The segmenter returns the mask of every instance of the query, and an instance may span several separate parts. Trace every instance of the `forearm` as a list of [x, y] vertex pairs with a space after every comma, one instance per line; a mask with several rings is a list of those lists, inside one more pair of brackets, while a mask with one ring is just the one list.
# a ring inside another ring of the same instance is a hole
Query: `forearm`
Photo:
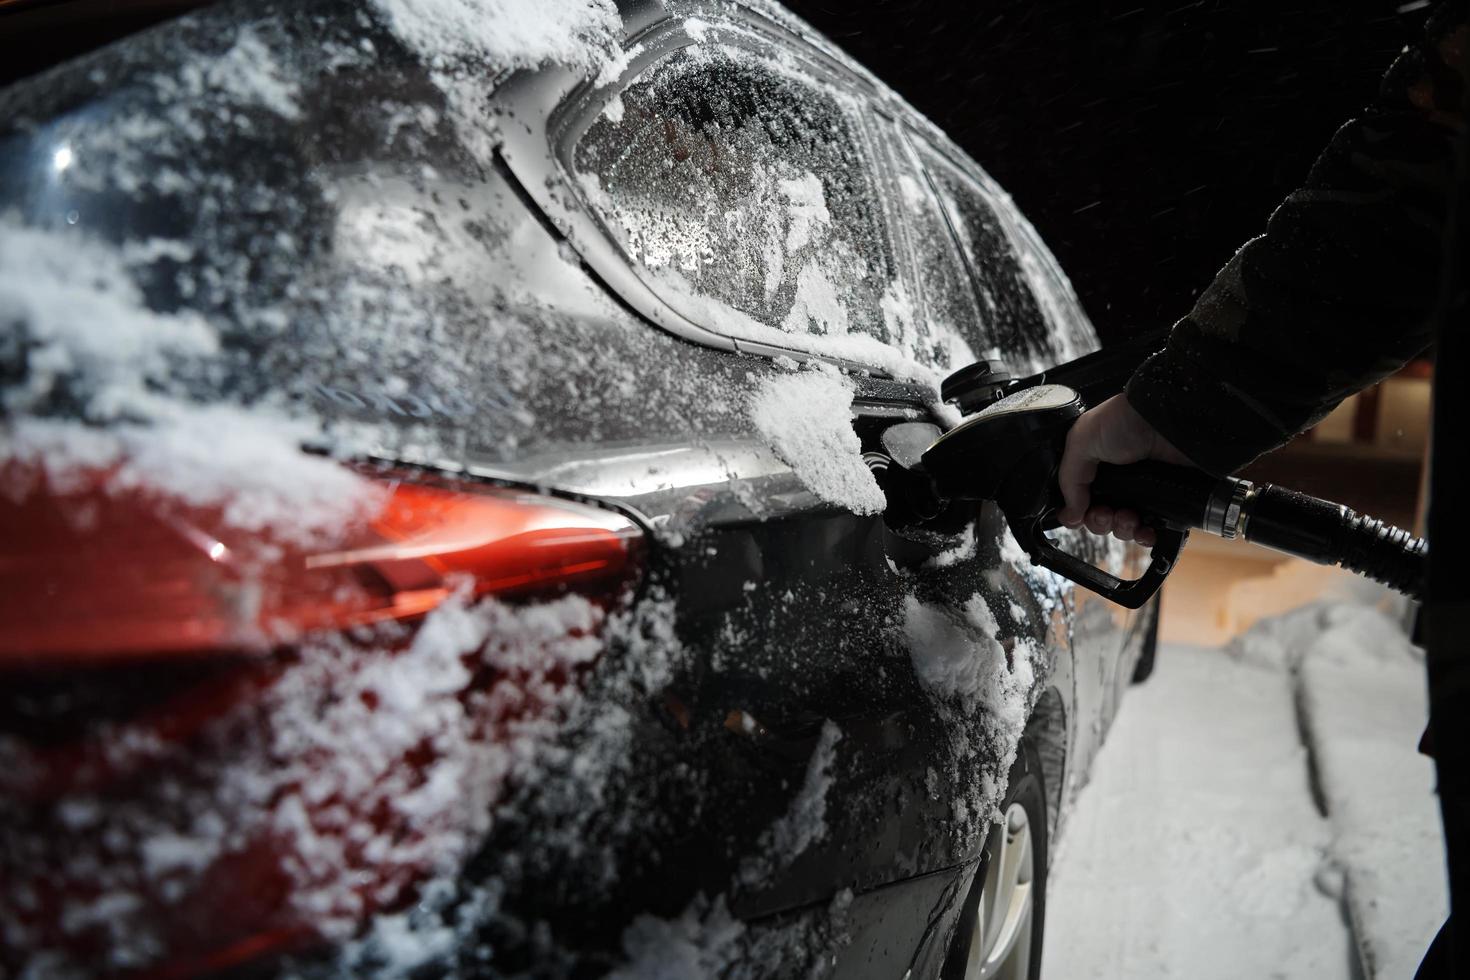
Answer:
[[1389, 71], [1376, 101], [1336, 133], [1305, 181], [1270, 217], [1265, 234], [1249, 242], [1234, 256], [1172, 333], [1166, 348], [1143, 365], [1128, 385], [1128, 400], [1165, 437], [1201, 467], [1227, 474], [1316, 422], [1347, 395], [1388, 375], [1429, 345], [1441, 266], [1442, 236], [1454, 174], [1454, 152], [1464, 126], [1464, 84], [1452, 46], [1465, 40], [1463, 13], [1453, 22], [1442, 9], [1432, 22], [1428, 46], [1404, 53]]

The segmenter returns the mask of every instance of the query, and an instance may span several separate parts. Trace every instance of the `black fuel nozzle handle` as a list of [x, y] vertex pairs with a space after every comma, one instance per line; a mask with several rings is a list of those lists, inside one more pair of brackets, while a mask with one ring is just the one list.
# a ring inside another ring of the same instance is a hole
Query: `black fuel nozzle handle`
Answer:
[[1269, 484], [1257, 486], [1246, 480], [1216, 477], [1196, 468], [1146, 461], [1123, 466], [1100, 464], [1091, 490], [1094, 501], [1137, 511], [1148, 523], [1179, 529], [1197, 528], [1227, 539], [1240, 537], [1269, 548], [1321, 564], [1339, 565], [1416, 599], [1422, 599], [1427, 578], [1428, 544], [1409, 532], [1354, 511], [1344, 505]]
[[1016, 393], [975, 413], [935, 441], [922, 455], [922, 464], [940, 494], [951, 499], [993, 500], [1004, 515], [1013, 535], [1034, 563], [1126, 607], [1139, 608], [1155, 595], [1177, 560], [1188, 534], [1183, 528], [1160, 527], [1148, 568], [1135, 580], [1123, 580], [1059, 548], [1044, 532], [1057, 526], [1054, 516], [1062, 501], [1055, 477], [1069, 428], [1086, 408], [1077, 392], [1063, 385], [1037, 385]]
[[1151, 551], [1149, 564], [1136, 579], [1124, 580], [1058, 547], [1044, 532], [1054, 515], [1053, 511], [1027, 519], [1008, 520], [1013, 536], [1030, 557], [1032, 562], [1068, 579], [1125, 608], [1138, 609], [1148, 602], [1158, 591], [1173, 568], [1188, 538], [1188, 529], [1161, 527], [1156, 530], [1156, 541]]

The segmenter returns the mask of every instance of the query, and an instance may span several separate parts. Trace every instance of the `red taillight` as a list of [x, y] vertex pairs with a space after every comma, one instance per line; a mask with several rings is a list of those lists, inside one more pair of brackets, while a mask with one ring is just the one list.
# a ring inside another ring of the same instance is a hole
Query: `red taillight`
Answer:
[[635, 524], [619, 514], [511, 489], [390, 482], [372, 518], [310, 546], [228, 529], [215, 511], [178, 507], [143, 493], [114, 494], [103, 488], [68, 494], [32, 493], [16, 504], [0, 504], [6, 530], [0, 549], [0, 666], [184, 656], [223, 650], [264, 650], [308, 630], [346, 627], [423, 615], [458, 587], [470, 587], [476, 595], [524, 596], [541, 592], [616, 588], [634, 571], [631, 550], [641, 536]]
[[[0, 946], [0, 973], [24, 967], [31, 953], [113, 973], [124, 963], [150, 977], [193, 975], [321, 937], [328, 919], [336, 928], [412, 899], [415, 885], [470, 845], [530, 731], [548, 733], [576, 694], [575, 676], [597, 656], [605, 611], [638, 574], [642, 535], [631, 521], [607, 510], [528, 492], [452, 481], [372, 478], [380, 491], [369, 514], [345, 527], [304, 540], [231, 528], [218, 510], [188, 506], [151, 492], [109, 489], [107, 473], [57, 492], [32, 473], [4, 483], [33, 489], [19, 498], [0, 495]], [[446, 759], [463, 785], [459, 795], [436, 790]], [[454, 848], [421, 837], [436, 834], [453, 837]]]

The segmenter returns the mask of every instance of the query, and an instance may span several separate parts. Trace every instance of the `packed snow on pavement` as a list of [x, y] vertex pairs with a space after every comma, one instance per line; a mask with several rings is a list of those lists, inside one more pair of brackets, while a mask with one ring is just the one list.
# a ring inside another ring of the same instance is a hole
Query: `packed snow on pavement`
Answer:
[[1224, 650], [1179, 646], [1162, 649], [1154, 677], [1130, 693], [1073, 811], [1050, 877], [1045, 976], [1050, 979], [1175, 977], [1408, 978], [1448, 910], [1432, 761], [1415, 750], [1427, 714], [1422, 653], [1409, 643], [1399, 620], [1358, 600], [1319, 604], [1259, 625]]

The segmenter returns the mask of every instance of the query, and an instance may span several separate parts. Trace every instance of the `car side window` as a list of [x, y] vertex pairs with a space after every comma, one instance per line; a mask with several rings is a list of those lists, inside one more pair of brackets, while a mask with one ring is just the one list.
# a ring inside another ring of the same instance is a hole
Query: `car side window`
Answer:
[[936, 150], [916, 138], [917, 149], [930, 186], [938, 196], [951, 227], [965, 255], [981, 307], [977, 351], [995, 351], [1014, 369], [1035, 364], [1045, 365], [1055, 361], [1055, 344], [1049, 336], [1051, 324], [1039, 305], [1022, 260], [1000, 214], [992, 204], [985, 189]]
[[912, 255], [920, 294], [919, 299], [936, 346], [936, 360], [941, 366], [957, 368], [973, 361], [991, 345], [977, 301], [977, 292], [950, 221], [915, 150], [893, 121], [885, 118], [883, 130], [895, 160], [895, 177], [900, 191], [901, 219]]
[[805, 75], [790, 58], [779, 61], [725, 44], [682, 48], [659, 61], [618, 94], [581, 136], [570, 154], [575, 178], [602, 222], [635, 264], [639, 276], [669, 305], [690, 320], [727, 335], [842, 356], [844, 351], [806, 342], [853, 336], [897, 346], [910, 358], [919, 354], [918, 327], [904, 300], [857, 104], [837, 89]]

